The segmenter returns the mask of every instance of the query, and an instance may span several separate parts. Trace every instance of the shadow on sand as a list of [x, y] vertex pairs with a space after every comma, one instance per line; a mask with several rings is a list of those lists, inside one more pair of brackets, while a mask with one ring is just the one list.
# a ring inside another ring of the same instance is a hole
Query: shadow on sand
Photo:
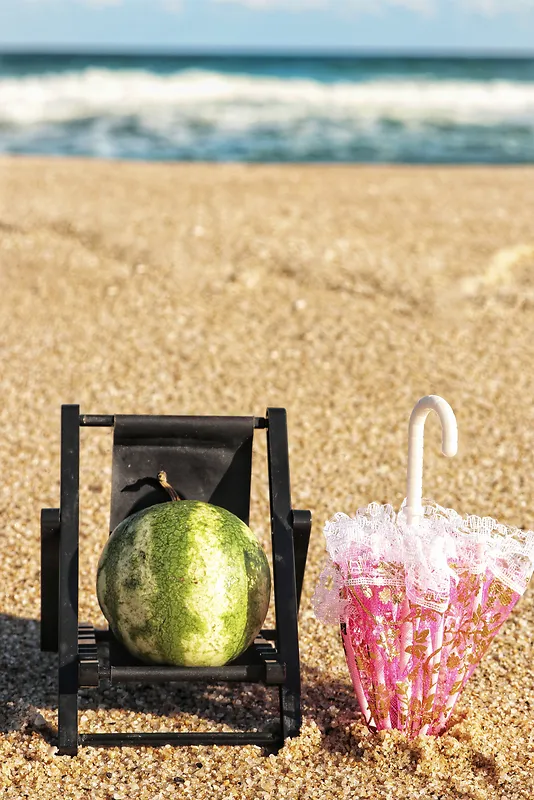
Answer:
[[[264, 729], [278, 717], [278, 690], [256, 684], [173, 684], [151, 684], [123, 685], [106, 689], [84, 690], [80, 694], [80, 709], [114, 710], [119, 709], [139, 715], [146, 714], [169, 719], [190, 715], [209, 721], [215, 729], [222, 724], [234, 730]], [[40, 710], [57, 708], [57, 654], [40, 651], [39, 643], [40, 625], [38, 620], [0, 614], [0, 733], [15, 731], [38, 731], [49, 743], [55, 743], [56, 729], [40, 720], [36, 725], [34, 721]], [[333, 678], [313, 666], [302, 663], [302, 715], [317, 724], [322, 734], [322, 749], [347, 754], [356, 759], [362, 757], [363, 751], [358, 744], [358, 730], [364, 735], [366, 730], [348, 673], [345, 680]], [[475, 753], [481, 760], [476, 766], [487, 771], [491, 766]], [[162, 718], [161, 730], [166, 727]]]
[[[209, 686], [197, 683], [148, 684], [124, 685], [102, 689], [80, 691], [80, 710], [93, 709], [120, 709], [138, 714], [146, 713], [156, 716], [173, 718], [179, 715], [193, 715], [211, 721], [215, 726], [224, 724], [236, 730], [263, 729], [278, 716], [278, 690], [256, 685], [214, 684]], [[39, 643], [40, 623], [36, 620], [0, 614], [0, 733], [28, 728], [33, 729], [32, 720], [41, 709], [57, 709], [57, 653], [41, 652]], [[41, 722], [40, 732], [52, 742], [57, 732]], [[236, 714], [236, 699], [240, 700], [238, 716]], [[236, 715], [240, 722], [236, 726]]]

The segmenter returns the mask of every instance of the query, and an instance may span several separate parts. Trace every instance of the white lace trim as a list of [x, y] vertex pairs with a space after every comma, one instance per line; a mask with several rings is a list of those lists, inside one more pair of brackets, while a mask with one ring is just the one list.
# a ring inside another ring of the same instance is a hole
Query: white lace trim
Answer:
[[316, 615], [325, 621], [338, 621], [346, 604], [340, 597], [340, 587], [350, 585], [379, 585], [405, 587], [409, 601], [437, 611], [444, 611], [447, 606], [452, 581], [458, 581], [461, 573], [481, 574], [489, 571], [504, 584], [520, 595], [524, 593], [534, 570], [534, 532], [503, 525], [491, 517], [461, 516], [452, 510], [424, 500], [424, 515], [416, 525], [407, 525], [404, 501], [397, 515], [391, 505], [373, 504], [358, 510], [354, 518], [339, 512], [326, 523], [324, 530], [327, 548], [332, 564], [323, 571], [313, 601]]

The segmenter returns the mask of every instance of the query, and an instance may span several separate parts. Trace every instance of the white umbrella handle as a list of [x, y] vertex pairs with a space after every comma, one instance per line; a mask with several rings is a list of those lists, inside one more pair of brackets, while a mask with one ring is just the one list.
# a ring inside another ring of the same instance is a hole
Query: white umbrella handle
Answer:
[[407, 484], [407, 498], [405, 510], [408, 524], [413, 524], [423, 515], [422, 500], [422, 484], [424, 437], [424, 427], [427, 416], [433, 410], [438, 414], [442, 428], [442, 454], [451, 457], [457, 453], [458, 445], [458, 430], [455, 415], [450, 405], [442, 397], [432, 395], [421, 398], [414, 408], [411, 415], [409, 425]]

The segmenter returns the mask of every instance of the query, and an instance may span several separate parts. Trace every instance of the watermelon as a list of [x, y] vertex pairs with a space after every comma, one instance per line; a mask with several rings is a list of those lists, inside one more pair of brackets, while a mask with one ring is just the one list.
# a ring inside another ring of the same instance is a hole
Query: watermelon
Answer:
[[134, 655], [145, 662], [183, 666], [220, 666], [238, 657], [253, 641], [262, 627], [269, 606], [271, 582], [268, 560], [257, 538], [243, 521], [227, 510], [201, 501], [181, 500], [158, 504], [131, 515], [117, 526], [107, 541], [99, 561], [97, 577], [97, 594], [100, 606], [115, 636]]

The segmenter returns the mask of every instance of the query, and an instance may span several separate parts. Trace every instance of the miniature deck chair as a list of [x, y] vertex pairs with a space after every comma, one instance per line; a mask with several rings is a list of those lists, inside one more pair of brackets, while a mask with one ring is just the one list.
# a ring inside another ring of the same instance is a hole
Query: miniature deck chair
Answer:
[[[41, 522], [41, 649], [59, 653], [58, 686], [58, 753], [76, 755], [79, 745], [225, 745], [256, 744], [273, 753], [282, 746], [285, 739], [298, 735], [301, 724], [300, 697], [300, 671], [297, 620], [311, 526], [311, 513], [291, 509], [286, 410], [269, 408], [265, 417], [117, 416], [80, 415], [78, 405], [62, 406], [61, 431], [61, 472], [60, 509], [42, 509]], [[253, 436], [256, 429], [266, 429], [273, 557], [272, 563], [276, 629], [264, 630], [244, 654], [230, 664], [217, 668], [146, 665], [127, 653], [109, 630], [99, 630], [78, 621], [79, 464], [81, 427], [110, 427], [114, 428], [110, 530], [130, 514], [169, 498], [154, 478], [163, 467], [181, 498], [202, 500], [226, 508], [248, 523], [249, 517]], [[82, 688], [129, 682], [160, 683], [169, 681], [254, 682], [279, 688], [280, 722], [261, 732], [108, 733], [78, 734], [78, 692]]]

